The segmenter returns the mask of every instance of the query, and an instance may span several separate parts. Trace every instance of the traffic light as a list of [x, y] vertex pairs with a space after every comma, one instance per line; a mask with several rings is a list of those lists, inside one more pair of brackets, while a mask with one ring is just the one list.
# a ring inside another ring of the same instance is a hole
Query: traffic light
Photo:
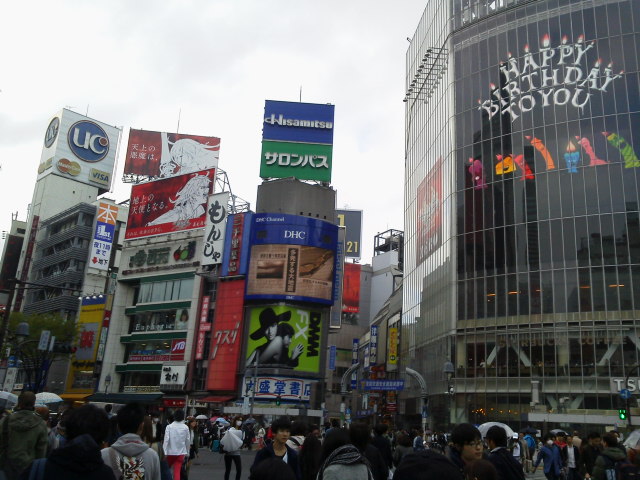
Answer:
[[279, 394], [276, 398], [276, 406], [280, 406], [281, 404], [281, 397]]
[[620, 408], [618, 411], [619, 419], [624, 420], [628, 419], [627, 418], [627, 409], [625, 408]]

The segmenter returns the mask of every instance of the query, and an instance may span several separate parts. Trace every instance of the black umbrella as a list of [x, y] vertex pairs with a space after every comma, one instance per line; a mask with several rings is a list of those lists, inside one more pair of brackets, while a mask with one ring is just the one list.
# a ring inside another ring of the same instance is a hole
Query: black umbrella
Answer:
[[529, 434], [537, 434], [538, 432], [538, 430], [530, 426], [527, 427], [521, 430], [522, 433]]

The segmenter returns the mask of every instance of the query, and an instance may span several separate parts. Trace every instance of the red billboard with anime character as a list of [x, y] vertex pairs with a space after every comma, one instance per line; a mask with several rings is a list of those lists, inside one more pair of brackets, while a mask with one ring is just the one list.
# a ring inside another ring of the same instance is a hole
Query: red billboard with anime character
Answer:
[[124, 170], [124, 175], [167, 178], [217, 167], [220, 147], [220, 139], [216, 137], [138, 130], [131, 129], [130, 131]]
[[205, 227], [206, 223], [206, 210], [208, 197], [213, 191], [215, 179], [215, 169], [210, 169], [166, 179], [133, 186], [132, 190], [128, 220], [125, 238], [131, 239]]

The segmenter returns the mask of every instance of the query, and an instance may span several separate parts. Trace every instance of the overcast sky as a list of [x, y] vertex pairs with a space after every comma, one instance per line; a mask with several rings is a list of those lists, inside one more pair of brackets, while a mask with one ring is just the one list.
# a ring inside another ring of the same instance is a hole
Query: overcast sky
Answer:
[[113, 1], [12, 2], [4, 7], [0, 40], [3, 64], [0, 73], [0, 230], [9, 230], [12, 211], [25, 221], [36, 178], [44, 134], [50, 118], [64, 107], [124, 129], [113, 193], [106, 195], [119, 201], [129, 197], [130, 186], [121, 183], [128, 128], [175, 132], [181, 110], [180, 132], [221, 137], [220, 168], [227, 171], [233, 192], [254, 205], [259, 176], [264, 99], [298, 101], [301, 86], [303, 102], [335, 104], [335, 123], [332, 185], [337, 191], [337, 207], [364, 210], [363, 262], [368, 263], [373, 251], [373, 235], [389, 228], [403, 229], [404, 106], [403, 95], [405, 54], [427, 0], [327, 0], [320, 2], [285, 0]]

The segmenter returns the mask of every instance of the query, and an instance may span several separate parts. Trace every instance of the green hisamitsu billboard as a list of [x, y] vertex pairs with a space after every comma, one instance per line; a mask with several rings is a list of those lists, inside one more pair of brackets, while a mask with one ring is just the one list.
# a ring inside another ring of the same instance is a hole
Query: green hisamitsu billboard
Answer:
[[313, 144], [272, 141], [263, 140], [262, 147], [260, 177], [265, 178], [281, 178], [294, 177], [299, 179], [331, 182], [332, 149], [332, 145]]

